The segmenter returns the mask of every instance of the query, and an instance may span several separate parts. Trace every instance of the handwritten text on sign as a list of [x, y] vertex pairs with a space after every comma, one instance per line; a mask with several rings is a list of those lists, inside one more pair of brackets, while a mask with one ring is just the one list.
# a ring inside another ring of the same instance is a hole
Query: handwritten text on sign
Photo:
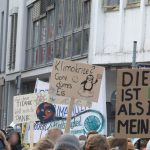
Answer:
[[102, 67], [94, 66], [71, 61], [66, 61], [58, 59], [55, 59], [51, 76], [50, 85], [50, 90], [49, 90], [51, 95], [63, 96], [67, 97], [71, 97], [75, 99], [89, 100], [93, 101], [97, 101], [99, 93], [100, 83], [101, 83], [102, 75], [104, 68]]
[[36, 109], [38, 106], [39, 105], [43, 102], [49, 102], [49, 94], [47, 93], [33, 93], [35, 94], [31, 94], [16, 96], [14, 96], [14, 100], [13, 113], [13, 119], [14, 123], [18, 124], [19, 123], [23, 123], [27, 122], [36, 121], [38, 120], [36, 114]]
[[129, 69], [125, 70], [118, 70], [117, 77], [117, 90], [116, 111], [116, 137], [130, 137], [135, 138], [133, 137], [142, 138], [149, 138], [150, 136], [150, 70], [148, 69]]

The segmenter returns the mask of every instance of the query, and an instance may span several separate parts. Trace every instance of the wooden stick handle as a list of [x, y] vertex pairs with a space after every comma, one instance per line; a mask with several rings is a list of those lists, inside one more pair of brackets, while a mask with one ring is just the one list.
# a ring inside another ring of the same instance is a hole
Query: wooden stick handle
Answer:
[[70, 127], [72, 114], [74, 104], [74, 100], [75, 99], [71, 98], [68, 110], [67, 119], [65, 130], [65, 133], [70, 133]]
[[34, 145], [34, 123], [32, 122], [30, 122], [30, 149], [32, 149]]

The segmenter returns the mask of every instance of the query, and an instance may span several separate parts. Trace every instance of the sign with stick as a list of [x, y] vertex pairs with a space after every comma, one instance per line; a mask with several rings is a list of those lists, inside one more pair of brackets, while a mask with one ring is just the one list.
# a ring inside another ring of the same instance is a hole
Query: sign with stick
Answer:
[[53, 68], [50, 79], [50, 86], [49, 91], [50, 95], [59, 96], [69, 97], [71, 98], [69, 106], [69, 108], [65, 132], [67, 133], [70, 132], [70, 123], [72, 111], [75, 99], [90, 101], [97, 102], [98, 100], [100, 85], [104, 69], [105, 68], [92, 65], [85, 64], [71, 61], [67, 61], [59, 59], [55, 59], [54, 61]]
[[55, 114], [55, 110], [54, 106], [50, 103], [49, 94], [45, 92], [43, 93], [37, 93], [24, 95], [14, 96], [13, 115], [13, 119], [14, 123], [18, 124], [21, 123], [25, 123], [29, 122], [30, 124], [30, 148], [32, 148], [34, 143], [33, 144], [34, 131], [33, 133], [34, 126], [33, 128], [34, 124], [35, 121], [39, 121], [42, 123], [47, 123], [53, 120], [54, 120]]
[[116, 132], [115, 136], [118, 138], [124, 137], [129, 138], [150, 138], [150, 69], [121, 69], [123, 70], [118, 70], [117, 75], [117, 89], [116, 110]]
[[55, 59], [53, 66], [53, 69], [51, 74], [50, 83], [50, 87], [49, 91], [50, 95], [55, 95], [59, 96], [70, 97], [75, 99], [88, 100], [97, 102], [99, 94], [100, 82], [101, 84], [102, 74], [104, 69], [105, 68], [92, 65], [85, 64], [71, 61], [66, 61], [58, 59]]

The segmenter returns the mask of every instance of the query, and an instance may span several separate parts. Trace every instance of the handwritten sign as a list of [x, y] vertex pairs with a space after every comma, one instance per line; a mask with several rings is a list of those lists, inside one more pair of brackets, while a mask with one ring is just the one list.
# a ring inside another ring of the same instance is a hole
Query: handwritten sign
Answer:
[[124, 137], [139, 138], [150, 138], [150, 69], [128, 69], [124, 70], [118, 70], [117, 77], [117, 90], [116, 111], [116, 132], [115, 136], [118, 138]]
[[[38, 119], [36, 114], [36, 110], [38, 106], [42, 103], [46, 102], [54, 104], [58, 104], [60, 103], [66, 105], [68, 105], [70, 98], [60, 97], [49, 97], [49, 96], [48, 92], [43, 92], [41, 93], [36, 93], [24, 95], [16, 96], [14, 96], [13, 120], [16, 124], [21, 123], [37, 121]], [[76, 105], [88, 106], [89, 107], [91, 106], [91, 102], [87, 103], [83, 101], [76, 100]], [[63, 112], [63, 110], [60, 111]], [[56, 113], [58, 113], [57, 111]]]
[[16, 123], [19, 123], [28, 122], [32, 120], [32, 119], [35, 120], [37, 119], [31, 117], [35, 112], [36, 108], [35, 103], [36, 98], [36, 94], [27, 94], [29, 95], [15, 96], [14, 99], [14, 110], [13, 108], [14, 112], [13, 115], [14, 119], [12, 120]]
[[70, 97], [74, 99], [84, 100], [88, 100], [97, 102], [99, 94], [100, 85], [104, 68], [102, 67], [94, 66], [71, 61], [66, 61], [58, 59], [55, 59], [53, 66], [53, 69], [51, 74], [50, 83], [50, 87], [49, 91], [50, 95], [62, 96], [66, 97]]
[[36, 114], [36, 110], [39, 104], [40, 105], [42, 102], [49, 101], [49, 97], [48, 93], [33, 93], [35, 94], [31, 94], [16, 96], [14, 96], [14, 100], [13, 113], [13, 119], [14, 123], [19, 124], [17, 123], [22, 123], [36, 121], [38, 120]]

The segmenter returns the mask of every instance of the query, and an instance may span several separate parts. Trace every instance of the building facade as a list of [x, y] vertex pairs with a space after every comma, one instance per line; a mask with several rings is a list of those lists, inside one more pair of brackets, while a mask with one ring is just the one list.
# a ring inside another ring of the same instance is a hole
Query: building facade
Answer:
[[12, 122], [13, 102], [13, 96], [17, 94], [33, 93], [36, 79], [38, 78], [44, 81], [49, 81], [49, 77], [51, 72], [53, 60], [55, 58], [70, 59], [92, 64], [101, 65], [106, 68], [106, 88], [107, 102], [108, 112], [108, 133], [114, 133], [115, 95], [116, 85], [116, 69], [121, 68], [131, 68], [133, 48], [133, 42], [137, 40], [137, 62], [142, 63], [149, 63], [150, 49], [150, 32], [149, 28], [150, 6], [150, 0], [70, 0], [9, 0], [8, 30], [7, 39], [7, 50], [5, 70], [6, 70], [5, 79], [5, 87], [7, 91], [6, 93], [5, 101], [7, 104], [7, 118], [6, 124], [8, 125]]
[[9, 1], [8, 0], [4, 1], [0, 0], [1, 5], [0, 6], [0, 126], [4, 126], [6, 121], [6, 103], [5, 99], [6, 95], [5, 82], [5, 72], [6, 58], [6, 54], [7, 40], [8, 18], [8, 5]]

